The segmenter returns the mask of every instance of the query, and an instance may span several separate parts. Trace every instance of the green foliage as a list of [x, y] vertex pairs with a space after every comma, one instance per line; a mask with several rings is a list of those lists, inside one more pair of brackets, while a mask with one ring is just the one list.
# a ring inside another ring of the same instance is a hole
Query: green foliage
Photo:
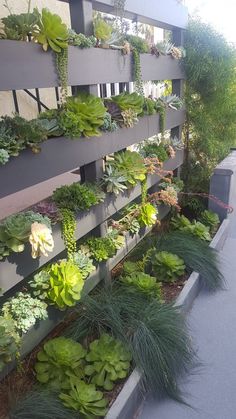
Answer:
[[186, 56], [183, 62], [186, 78], [185, 100], [187, 107], [187, 119], [184, 131], [184, 139], [187, 152], [182, 176], [186, 184], [186, 190], [193, 192], [209, 192], [209, 180], [214, 168], [229, 152], [236, 138], [236, 110], [234, 105], [236, 101], [236, 91], [235, 86], [236, 76], [235, 72], [236, 60], [235, 48], [228, 43], [223, 36], [214, 30], [211, 26], [197, 19], [190, 21], [185, 40]]
[[69, 44], [72, 45], [76, 46], [82, 49], [84, 48], [88, 48], [95, 47], [96, 45], [96, 38], [93, 36], [87, 36], [82, 33], [77, 34], [74, 30], [70, 29], [68, 30], [69, 36]]
[[86, 355], [86, 351], [81, 344], [76, 342], [71, 339], [67, 339], [64, 337], [58, 337], [48, 341], [44, 344], [43, 349], [37, 354], [37, 361], [35, 365], [36, 377], [39, 382], [43, 384], [47, 384], [51, 387], [57, 390], [65, 389], [70, 387], [69, 382], [69, 378], [71, 375], [75, 376], [79, 379], [83, 377], [84, 359]]
[[50, 280], [50, 288], [47, 294], [48, 299], [54, 304], [58, 306], [61, 309], [65, 309], [66, 307], [70, 307], [75, 306], [77, 301], [81, 299], [81, 292], [83, 288], [84, 284], [84, 280], [79, 268], [74, 262], [62, 260], [61, 262], [51, 265], [49, 270]]
[[108, 165], [113, 169], [115, 173], [120, 173], [120, 176], [126, 179], [124, 183], [126, 187], [132, 187], [136, 185], [138, 181], [142, 181], [145, 180], [146, 174], [146, 168], [144, 164], [143, 160], [139, 153], [127, 150], [120, 152], [114, 154], [114, 159], [109, 161]]
[[101, 125], [101, 130], [110, 132], [114, 132], [118, 129], [118, 125], [117, 125], [116, 121], [112, 121], [112, 119], [110, 113], [106, 112], [104, 118], [104, 122], [102, 126]]
[[165, 106], [175, 110], [178, 110], [182, 108], [183, 106], [183, 102], [178, 96], [174, 95], [169, 95], [167, 96], [162, 96], [161, 99]]
[[130, 128], [134, 127], [134, 126], [138, 121], [137, 115], [135, 111], [131, 109], [128, 109], [121, 112], [121, 113], [125, 127]]
[[124, 346], [121, 341], [115, 339], [107, 334], [103, 333], [99, 339], [93, 341], [89, 346], [89, 351], [86, 356], [86, 360], [88, 363], [85, 368], [85, 375], [89, 376], [91, 380], [91, 383], [108, 391], [112, 390], [116, 381], [125, 378], [127, 375], [130, 367], [131, 355]]
[[156, 249], [150, 249], [145, 256], [145, 260], [146, 268], [151, 270], [160, 281], [165, 282], [172, 282], [176, 281], [179, 277], [183, 276], [186, 267], [183, 259], [176, 255], [166, 251], [157, 252]]
[[177, 382], [177, 378], [180, 372], [186, 372], [193, 363], [193, 353], [190, 340], [184, 318], [177, 307], [170, 305], [162, 304], [156, 300], [151, 300], [142, 293], [131, 290], [126, 286], [99, 289], [94, 295], [85, 296], [82, 307], [78, 307], [79, 319], [70, 328], [68, 332], [72, 337], [79, 340], [88, 333], [98, 330], [110, 330], [113, 336], [122, 341], [130, 351], [135, 364], [143, 373], [146, 386], [157, 394], [163, 392], [180, 401], [181, 397]]
[[25, 244], [28, 240], [31, 232], [31, 227], [32, 223], [36, 222], [41, 223], [47, 225], [50, 229], [50, 221], [48, 218], [36, 213], [32, 211], [27, 211], [27, 212], [15, 214], [5, 219], [0, 225], [0, 241], [5, 249], [9, 249], [9, 251], [20, 252], [24, 251]]
[[167, 161], [169, 157], [166, 148], [163, 143], [159, 143], [159, 142], [155, 140], [151, 140], [147, 139], [148, 140], [143, 141], [140, 146], [139, 149], [140, 154], [145, 158], [150, 157], [157, 157], [161, 163], [162, 162]]
[[133, 52], [133, 69], [134, 75], [133, 73], [135, 84], [135, 89], [138, 94], [142, 97], [144, 98], [144, 91], [142, 79], [142, 72], [140, 59], [140, 55], [136, 48], [134, 48], [132, 54]]
[[131, 288], [141, 292], [148, 296], [152, 298], [156, 298], [161, 301], [161, 284], [157, 282], [156, 278], [144, 273], [140, 268], [140, 263], [128, 262], [124, 262], [123, 276], [120, 278], [122, 282]]
[[41, 300], [46, 300], [48, 291], [50, 288], [50, 277], [49, 273], [45, 270], [41, 270], [41, 271], [34, 275], [33, 279], [28, 282], [29, 285], [31, 289], [33, 296], [38, 298]]
[[211, 233], [214, 233], [216, 230], [220, 222], [218, 214], [215, 213], [211, 211], [206, 210], [201, 213], [200, 220], [203, 224], [209, 227]]
[[62, 21], [60, 17], [56, 14], [51, 13], [48, 9], [44, 8], [43, 7], [41, 15], [35, 8], [34, 12], [38, 14], [39, 20], [38, 24], [38, 28], [33, 32], [34, 40], [40, 44], [42, 44], [43, 48], [46, 52], [49, 47], [58, 54], [61, 50], [68, 47], [68, 30], [66, 26]]
[[39, 23], [39, 19], [37, 13], [33, 12], [33, 13], [28, 12], [28, 13], [15, 14], [11, 14], [8, 16], [1, 19], [1, 20], [4, 25], [3, 29], [4, 33], [0, 35], [2, 37], [7, 39], [16, 40], [27, 41], [28, 36], [32, 34], [37, 28]]
[[62, 235], [65, 246], [67, 253], [68, 259], [73, 259], [74, 254], [76, 251], [76, 237], [75, 239], [76, 222], [74, 212], [70, 210], [65, 208], [61, 208], [60, 213], [62, 216]]
[[130, 45], [138, 51], [138, 53], [148, 53], [150, 48], [146, 40], [145, 39], [135, 35], [127, 35], [126, 33], [125, 37], [126, 39], [130, 44]]
[[151, 115], [155, 114], [156, 112], [155, 105], [155, 101], [153, 101], [153, 100], [149, 98], [145, 98], [144, 100], [144, 104], [143, 111], [144, 109], [144, 114]]
[[174, 229], [178, 229], [182, 231], [188, 232], [194, 235], [203, 240], [210, 241], [211, 237], [209, 231], [209, 227], [195, 220], [191, 223], [185, 216], [177, 214], [177, 216], [171, 220], [171, 224]]
[[202, 283], [207, 289], [214, 290], [223, 286], [224, 279], [219, 266], [219, 256], [217, 251], [213, 249], [204, 241], [186, 232], [174, 231], [156, 239], [154, 243], [159, 252], [160, 251], [164, 250], [175, 254], [184, 260], [189, 272], [194, 271], [200, 273]]
[[124, 92], [120, 94], [112, 97], [112, 101], [116, 103], [122, 111], [124, 111], [128, 109], [132, 109], [137, 115], [141, 114], [143, 111], [144, 99], [142, 96], [135, 92], [130, 94], [126, 92]]
[[61, 51], [56, 53], [56, 67], [58, 75], [59, 81], [59, 83], [61, 87], [61, 99], [63, 104], [66, 100], [68, 93], [68, 48], [63, 48]]
[[0, 165], [2, 165], [6, 164], [9, 160], [10, 156], [8, 152], [9, 151], [7, 151], [4, 149], [0, 149]]
[[100, 42], [105, 43], [109, 41], [112, 35], [112, 33], [113, 29], [111, 25], [106, 22], [105, 20], [100, 17], [98, 17], [94, 22], [94, 34], [95, 36]]
[[106, 113], [106, 109], [103, 102], [100, 98], [93, 95], [87, 93], [81, 92], [77, 96], [69, 97], [67, 100], [65, 109], [63, 109], [59, 116], [59, 125], [63, 130], [66, 136], [73, 137], [78, 137], [82, 136], [82, 135], [86, 137], [99, 136], [100, 134], [99, 128], [103, 126], [104, 122], [104, 118]]
[[74, 212], [81, 210], [86, 210], [101, 201], [101, 191], [99, 191], [99, 187], [96, 191], [91, 184], [87, 184], [74, 183], [70, 185], [66, 185], [56, 189], [53, 193], [53, 200], [59, 208], [65, 208]]
[[33, 326], [34, 326], [37, 320], [45, 320], [48, 316], [46, 308], [47, 308], [47, 304], [43, 302], [36, 298], [33, 298], [28, 294], [20, 292], [17, 295], [8, 300], [3, 304], [2, 311], [4, 317], [9, 318], [14, 320], [16, 330], [20, 333], [25, 333]]
[[151, 204], [147, 202], [148, 203], [143, 203], [139, 208], [139, 213], [137, 217], [138, 223], [139, 221], [140, 226], [152, 226], [156, 224], [157, 218], [157, 214], [158, 212], [156, 207], [155, 207]]
[[80, 250], [73, 254], [73, 261], [76, 266], [78, 266], [79, 269], [83, 278], [84, 279], [85, 279], [96, 269], [93, 263], [92, 259], [91, 259], [85, 254]]
[[104, 417], [107, 412], [107, 401], [103, 398], [103, 394], [101, 391], [97, 391], [95, 385], [91, 384], [87, 384], [84, 382], [71, 379], [71, 388], [66, 395], [66, 393], [61, 393], [60, 398], [65, 406], [71, 409], [78, 411], [85, 417], [88, 419], [92, 419], [95, 417]]
[[102, 183], [108, 193], [113, 193], [117, 195], [127, 189], [126, 182], [127, 181], [126, 176], [122, 175], [121, 174], [118, 168], [115, 167], [107, 163], [106, 167], [106, 171], [103, 176]]
[[5, 366], [5, 365], [13, 360], [18, 350], [19, 342], [20, 339], [16, 331], [14, 322], [11, 318], [7, 318], [0, 316], [0, 372]]
[[9, 417], [11, 419], [49, 419], [53, 418], [58, 419], [78, 419], [78, 414], [74, 414], [71, 410], [63, 406], [57, 395], [50, 388], [44, 387], [35, 387], [32, 391], [22, 394], [20, 398], [17, 398], [10, 408]]
[[95, 261], [100, 262], [104, 261], [114, 256], [116, 252], [116, 247], [113, 241], [108, 237], [91, 237], [86, 241], [84, 246], [81, 247], [81, 250], [86, 254], [94, 259]]
[[163, 40], [165, 41], [160, 41], [156, 43], [156, 47], [159, 52], [160, 53], [164, 55], [168, 55], [171, 54], [172, 49], [174, 45], [175, 44], [173, 44], [167, 40]]

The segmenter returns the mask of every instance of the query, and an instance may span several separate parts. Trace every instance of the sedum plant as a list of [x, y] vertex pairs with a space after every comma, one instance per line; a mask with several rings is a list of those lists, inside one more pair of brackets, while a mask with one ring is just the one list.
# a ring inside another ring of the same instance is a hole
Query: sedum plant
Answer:
[[79, 268], [74, 262], [62, 260], [58, 263], [51, 265], [49, 270], [50, 280], [50, 288], [47, 293], [47, 297], [51, 303], [56, 305], [60, 309], [64, 309], [67, 307], [71, 307], [76, 305], [76, 302], [80, 300], [81, 296], [81, 292], [83, 288], [84, 284], [83, 277]]
[[125, 378], [127, 376], [130, 367], [131, 355], [122, 342], [121, 342], [105, 333], [98, 339], [93, 341], [89, 346], [89, 351], [86, 357], [86, 361], [90, 364], [85, 367], [85, 374], [90, 377], [92, 383], [99, 387], [101, 387], [108, 391], [113, 389], [115, 381]]
[[83, 377], [84, 359], [86, 355], [86, 351], [81, 344], [74, 341], [74, 340], [63, 337], [58, 337], [48, 341], [44, 344], [43, 349], [37, 354], [37, 361], [35, 365], [36, 377], [40, 383], [49, 385], [52, 388], [59, 390], [64, 389], [69, 387], [69, 377], [73, 375], [79, 379]]
[[151, 265], [151, 272], [153, 272], [160, 281], [165, 282], [173, 282], [184, 274], [186, 266], [183, 259], [174, 254], [165, 251], [157, 252], [156, 249], [152, 249], [146, 253], [148, 254], [145, 257], [145, 262]]
[[103, 131], [114, 132], [118, 129], [118, 125], [117, 125], [116, 121], [113, 121], [110, 113], [106, 112], [105, 114], [103, 126], [102, 124], [101, 129]]
[[96, 190], [91, 184], [87, 184], [74, 183], [70, 185], [66, 185], [56, 189], [53, 193], [53, 200], [59, 208], [64, 208], [71, 211], [75, 212], [81, 210], [88, 210], [91, 206], [95, 205], [103, 199], [103, 195], [98, 187]]
[[40, 44], [42, 44], [44, 51], [47, 51], [49, 46], [55, 53], [60, 53], [64, 49], [68, 47], [68, 30], [66, 25], [62, 21], [60, 17], [56, 14], [51, 13], [47, 8], [43, 8], [41, 16], [37, 9], [34, 9], [34, 11], [39, 17], [38, 27], [33, 33], [34, 40]]
[[61, 393], [59, 396], [65, 406], [76, 411], [80, 412], [83, 417], [88, 419], [92, 419], [98, 417], [104, 417], [107, 412], [107, 401], [103, 398], [103, 394], [101, 391], [97, 391], [94, 384], [88, 384], [83, 381], [79, 381], [71, 378], [70, 383], [70, 388], [67, 393]]
[[29, 285], [31, 289], [33, 296], [38, 298], [41, 300], [46, 300], [48, 291], [50, 288], [50, 277], [49, 273], [45, 270], [41, 270], [41, 271], [34, 275], [33, 279], [28, 282]]
[[0, 165], [2, 165], [6, 164], [9, 160], [10, 156], [8, 152], [9, 151], [7, 151], [4, 149], [0, 149]]
[[208, 227], [209, 227], [211, 233], [213, 233], [216, 231], [218, 224], [219, 226], [220, 220], [218, 214], [208, 210], [206, 210], [201, 213], [200, 218], [201, 223]]
[[0, 373], [5, 366], [5, 365], [13, 360], [17, 353], [20, 339], [19, 336], [16, 331], [15, 325], [13, 319], [0, 316]]
[[108, 238], [110, 237], [90, 237], [85, 243], [85, 245], [81, 246], [81, 250], [88, 256], [93, 258], [96, 262], [100, 262], [105, 261], [116, 254], [116, 247], [113, 241]]
[[4, 317], [13, 319], [16, 329], [20, 334], [25, 333], [33, 326], [34, 326], [37, 320], [43, 320], [48, 317], [47, 310], [47, 304], [37, 298], [33, 298], [28, 294], [20, 292], [18, 294], [7, 301], [3, 304], [2, 311]]
[[93, 36], [87, 36], [82, 33], [77, 34], [74, 30], [70, 29], [68, 29], [69, 39], [68, 41], [70, 45], [73, 45], [78, 47], [82, 49], [84, 48], [88, 48], [95, 47], [96, 45], [96, 38]]
[[73, 256], [73, 261], [75, 265], [79, 268], [83, 279], [86, 279], [92, 272], [96, 270], [96, 268], [93, 263], [92, 259], [90, 258], [80, 250], [76, 252], [75, 252]]

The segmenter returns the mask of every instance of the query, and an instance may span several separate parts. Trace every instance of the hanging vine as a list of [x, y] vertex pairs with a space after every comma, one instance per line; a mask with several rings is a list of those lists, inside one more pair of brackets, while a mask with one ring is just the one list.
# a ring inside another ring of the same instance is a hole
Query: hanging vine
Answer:
[[140, 54], [136, 48], [133, 48], [133, 63], [135, 87], [136, 92], [141, 95], [144, 96], [144, 91], [142, 79], [141, 67], [140, 58]]
[[62, 218], [62, 236], [67, 252], [68, 259], [73, 259], [73, 257], [76, 251], [76, 243], [75, 234], [76, 224], [75, 217], [74, 212], [65, 208], [64, 208], [60, 210], [60, 211]]
[[68, 48], [65, 48], [60, 51], [62, 52], [56, 52], [56, 67], [59, 80], [59, 83], [61, 87], [61, 101], [63, 104], [66, 100], [68, 93]]

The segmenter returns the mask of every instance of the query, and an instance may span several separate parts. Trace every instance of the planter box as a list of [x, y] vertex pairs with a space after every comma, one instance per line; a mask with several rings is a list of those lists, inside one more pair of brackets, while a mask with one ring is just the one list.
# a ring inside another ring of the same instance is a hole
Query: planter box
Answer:
[[[105, 418], [106, 419], [129, 419], [134, 418], [143, 401], [145, 396], [145, 392], [142, 379], [142, 375], [136, 368], [126, 382], [121, 391], [109, 410]], [[175, 305], [179, 306], [184, 313], [187, 313], [190, 309], [201, 288], [201, 283], [200, 274], [193, 272], [179, 295], [176, 301]], [[221, 250], [228, 233], [229, 224], [229, 220], [225, 220], [217, 232], [210, 245], [213, 248], [219, 251]]]
[[[96, 271], [91, 274], [89, 278], [85, 281], [83, 292], [87, 294], [93, 290], [100, 282], [108, 277], [110, 271], [151, 231], [151, 228], [147, 228], [143, 230], [142, 234], [137, 234], [132, 237], [129, 235], [126, 236], [125, 244], [123, 248], [118, 250], [117, 254], [106, 263], [100, 263]], [[63, 320], [68, 311], [61, 311], [52, 306], [48, 308], [49, 315], [47, 319], [40, 321], [25, 334], [22, 342], [21, 357], [22, 359], [28, 354]], [[16, 362], [11, 362], [0, 373], [0, 381], [16, 367]], [[159, 209], [159, 220], [163, 219], [169, 212], [169, 208], [163, 205]]]
[[[0, 84], [0, 91], [55, 87], [59, 85], [55, 62], [55, 55], [52, 51], [44, 52], [41, 45], [20, 41], [4, 40], [0, 40], [1, 71]], [[69, 47], [68, 52], [68, 86], [89, 85], [133, 81], [133, 73], [132, 54], [124, 56], [120, 51], [97, 48], [81, 49], [77, 47]], [[170, 56], [164, 56], [156, 57], [149, 54], [141, 54], [141, 69], [143, 80], [183, 79], [184, 75], [180, 65], [179, 60], [174, 59]], [[109, 65], [105, 66], [103, 65], [109, 61]]]
[[[72, 140], [65, 137], [53, 138], [42, 143], [40, 153], [35, 154], [30, 150], [25, 150], [17, 157], [12, 157], [6, 165], [0, 167], [0, 198], [49, 179], [56, 176], [100, 159], [107, 155], [123, 149], [152, 136], [160, 132], [159, 121], [159, 114], [151, 116], [146, 116], [140, 119], [138, 123], [132, 128], [122, 128], [113, 133], [104, 133], [101, 137], [81, 138]], [[168, 109], [166, 113], [166, 129], [170, 129], [183, 124], [185, 119], [185, 110], [176, 111]]]
[[[45, 264], [49, 262], [64, 250], [64, 243], [61, 237], [61, 232], [60, 225], [53, 226], [53, 234], [55, 245], [53, 252], [50, 254], [49, 258], [43, 257], [36, 260], [32, 259], [31, 255], [30, 246], [28, 245], [23, 253], [13, 253], [6, 259], [0, 262], [0, 287], [5, 292], [11, 288]], [[101, 224], [129, 203], [141, 195], [141, 189], [139, 184], [128, 193], [121, 194], [116, 197], [108, 194], [104, 202], [91, 208], [89, 212], [83, 212], [79, 213], [77, 218], [76, 239], [80, 239], [96, 227]], [[164, 163], [163, 168], [166, 170], [173, 170], [179, 167], [183, 161], [183, 150], [178, 150], [174, 159], [170, 159]], [[157, 176], [149, 176], [148, 183], [148, 187], [150, 188], [160, 182], [160, 178]]]

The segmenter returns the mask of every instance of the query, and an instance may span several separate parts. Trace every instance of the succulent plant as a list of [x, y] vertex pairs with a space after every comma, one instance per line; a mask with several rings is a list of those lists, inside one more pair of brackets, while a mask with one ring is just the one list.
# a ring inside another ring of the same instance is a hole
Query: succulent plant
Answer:
[[71, 261], [62, 260], [61, 262], [52, 264], [49, 270], [50, 280], [50, 288], [47, 294], [48, 299], [54, 304], [58, 306], [58, 308], [63, 309], [70, 307], [75, 306], [77, 301], [81, 299], [81, 292], [83, 288], [84, 284], [83, 277], [80, 270], [76, 264]]
[[60, 222], [61, 217], [58, 209], [54, 202], [48, 201], [45, 200], [40, 202], [35, 205], [34, 206], [32, 209], [35, 213], [38, 213], [49, 218], [52, 224], [56, 224], [59, 220]]
[[138, 214], [137, 219], [141, 227], [142, 226], [152, 226], [156, 224], [157, 220], [157, 216], [158, 212], [157, 208], [153, 205], [147, 202], [140, 205]]
[[69, 381], [69, 376], [76, 376], [78, 380], [83, 377], [84, 373], [83, 371], [84, 363], [84, 359], [86, 355], [86, 351], [81, 344], [71, 339], [63, 337], [58, 337], [48, 341], [44, 344], [43, 349], [37, 354], [37, 361], [35, 365], [36, 377], [39, 382], [43, 384], [47, 384], [54, 389], [58, 390], [70, 388]]
[[211, 239], [210, 233], [209, 231], [209, 227], [195, 220], [194, 219], [192, 223], [184, 216], [178, 214], [176, 217], [171, 220], [171, 225], [176, 229], [183, 231], [188, 232], [194, 235], [203, 240], [210, 241]]
[[69, 408], [74, 410], [79, 411], [84, 418], [90, 419], [98, 417], [104, 417], [107, 412], [107, 401], [103, 398], [103, 394], [101, 391], [97, 391], [95, 385], [91, 384], [88, 384], [83, 381], [78, 381], [72, 378], [71, 377], [70, 384], [70, 390], [66, 393], [61, 393], [59, 396], [65, 406]]
[[32, 211], [28, 211], [26, 212], [17, 214], [10, 216], [3, 221], [0, 225], [0, 242], [2, 242], [4, 246], [12, 251], [17, 252], [23, 252], [25, 244], [28, 240], [31, 233], [31, 225], [36, 222], [43, 224], [50, 228], [50, 221], [47, 217], [43, 217], [43, 216]]
[[167, 55], [171, 54], [172, 50], [174, 46], [174, 44], [168, 41], [159, 41], [161, 42], [157, 42], [155, 46], [160, 54]]
[[68, 41], [70, 45], [72, 45], [76, 46], [80, 48], [88, 48], [95, 47], [96, 45], [97, 40], [96, 39], [94, 36], [87, 36], [82, 33], [77, 34], [74, 30], [70, 29], [68, 29], [69, 39]]
[[157, 252], [156, 249], [152, 249], [146, 253], [145, 261], [151, 263], [151, 271], [160, 281], [165, 282], [173, 282], [177, 279], [184, 274], [186, 268], [183, 259], [174, 254], [165, 251]]
[[220, 220], [218, 214], [208, 210], [206, 210], [202, 212], [200, 216], [200, 220], [205, 226], [209, 227], [211, 233], [214, 233], [216, 229], [220, 222]]
[[74, 183], [70, 185], [65, 185], [61, 187], [56, 189], [53, 193], [53, 200], [59, 208], [65, 208], [70, 210], [74, 212], [81, 210], [86, 210], [88, 209], [102, 200], [103, 196], [100, 189], [88, 184]]
[[20, 338], [16, 331], [14, 321], [10, 318], [6, 318], [2, 316], [0, 316], [0, 373], [5, 366], [5, 365], [13, 360], [17, 353], [19, 344]]
[[2, 310], [4, 317], [13, 319], [16, 329], [20, 333], [26, 333], [31, 327], [35, 325], [36, 321], [46, 319], [48, 316], [46, 308], [47, 308], [47, 304], [43, 302], [36, 298], [32, 298], [29, 294], [20, 292], [10, 299], [6, 301], [3, 305]]
[[178, 214], [173, 218], [171, 220], [171, 226], [175, 229], [180, 230], [184, 230], [186, 231], [191, 225], [191, 223], [189, 219], [183, 215]]
[[107, 390], [112, 390], [114, 386], [114, 382], [127, 376], [130, 367], [131, 355], [122, 342], [104, 333], [99, 339], [93, 341], [89, 346], [89, 351], [86, 356], [86, 360], [90, 365], [85, 366], [85, 374], [90, 377], [92, 383]]
[[142, 142], [139, 146], [139, 152], [144, 158], [151, 157], [157, 157], [161, 163], [167, 160], [168, 160], [168, 154], [166, 150], [166, 148], [162, 142], [161, 144], [158, 140], [147, 139]]
[[183, 105], [183, 102], [178, 96], [174, 95], [170, 95], [168, 96], [162, 96], [161, 99], [164, 104], [170, 108], [176, 110], [181, 109]]
[[101, 130], [103, 131], [114, 132], [118, 129], [118, 125], [117, 125], [116, 121], [112, 121], [111, 114], [107, 112], [106, 113], [104, 118], [104, 122], [102, 126], [101, 125]]
[[128, 109], [132, 109], [137, 115], [142, 114], [143, 110], [144, 102], [144, 98], [140, 95], [135, 92], [130, 94], [126, 92], [124, 92], [120, 94], [111, 98], [113, 102], [114, 102], [118, 105], [121, 110], [121, 111], [125, 111]]
[[126, 33], [125, 37], [126, 41], [141, 54], [144, 53], [148, 53], [150, 48], [147, 42], [144, 38], [138, 36], [132, 35], [127, 35]]
[[0, 240], [0, 260], [1, 260], [6, 257], [9, 256], [10, 252], [10, 250], [7, 245], [6, 245], [2, 242]]
[[35, 29], [33, 33], [34, 40], [41, 44], [46, 52], [49, 46], [54, 52], [60, 53], [62, 49], [67, 48], [68, 44], [68, 36], [69, 38], [67, 26], [63, 23], [61, 19], [57, 14], [53, 14], [47, 9], [43, 7], [41, 15], [35, 8], [34, 13], [38, 14], [39, 19], [38, 28]]
[[130, 128], [134, 127], [134, 125], [138, 122], [138, 118], [136, 112], [131, 109], [127, 109], [121, 112], [121, 113], [125, 127]]
[[4, 149], [0, 149], [0, 165], [2, 165], [6, 164], [9, 160], [10, 156], [8, 152], [9, 151], [7, 151]]
[[98, 17], [94, 22], [94, 34], [97, 39], [103, 43], [105, 43], [109, 41], [112, 35], [113, 27], [109, 24], [103, 19], [99, 16]]
[[33, 31], [37, 29], [39, 21], [38, 14], [34, 12], [32, 13], [10, 14], [10, 15], [1, 19], [4, 25], [3, 29], [4, 33], [2, 37], [13, 40], [19, 40], [26, 41], [28, 36], [32, 34]]
[[80, 250], [76, 252], [73, 257], [73, 261], [75, 264], [80, 270], [83, 279], [86, 279], [92, 272], [96, 270], [96, 268], [93, 264], [93, 263], [92, 259], [91, 259], [81, 251]]
[[156, 112], [155, 105], [155, 101], [149, 98], [145, 98], [144, 100], [144, 104], [143, 108], [144, 114], [151, 115], [155, 114]]
[[111, 100], [113, 99], [104, 99], [104, 104], [108, 112], [111, 116], [112, 120], [115, 120], [118, 124], [122, 123], [122, 121], [121, 108], [116, 103]]
[[106, 166], [106, 171], [103, 176], [102, 183], [108, 193], [113, 193], [117, 195], [127, 189], [126, 182], [127, 184], [127, 180], [126, 176], [122, 175], [121, 174], [117, 168], [108, 164]]
[[182, 49], [181, 49], [177, 47], [173, 46], [171, 50], [171, 54], [173, 58], [177, 59], [181, 59], [183, 56]]
[[156, 298], [160, 300], [161, 300], [161, 284], [157, 282], [156, 278], [144, 273], [145, 272], [139, 271], [136, 267], [136, 271], [131, 273], [131, 274], [124, 276], [121, 277], [121, 281], [128, 286], [143, 293], [148, 296], [152, 298]]
[[120, 176], [124, 176], [126, 179], [125, 186], [129, 187], [133, 187], [139, 181], [145, 180], [146, 174], [146, 169], [142, 157], [137, 152], [126, 150], [127, 151], [118, 152], [114, 154], [114, 159], [109, 161], [109, 165], [115, 168], [115, 171], [120, 172]]
[[88, 239], [87, 239], [84, 246], [83, 244], [81, 247], [81, 251], [88, 255], [88, 256], [93, 258], [95, 261], [100, 262], [105, 261], [116, 254], [116, 247], [113, 240], [112, 240], [108, 237], [92, 237]]
[[45, 270], [41, 270], [36, 274], [34, 275], [33, 279], [28, 282], [29, 285], [32, 291], [33, 296], [38, 298], [41, 300], [46, 300], [47, 298], [47, 293], [50, 288], [50, 277], [49, 273]]

